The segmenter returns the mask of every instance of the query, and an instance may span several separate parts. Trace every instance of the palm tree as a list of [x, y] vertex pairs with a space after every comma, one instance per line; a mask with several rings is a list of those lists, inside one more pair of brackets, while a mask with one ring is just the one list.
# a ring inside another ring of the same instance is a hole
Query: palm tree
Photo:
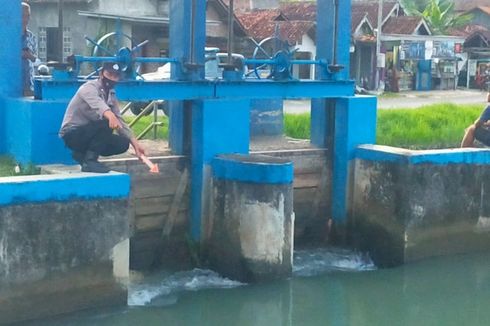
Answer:
[[[401, 2], [408, 14], [419, 16], [424, 18], [431, 28], [436, 33], [445, 34], [450, 29], [459, 27], [469, 23], [473, 17], [471, 14], [458, 15], [454, 10], [454, 0], [402, 0]], [[423, 8], [423, 10], [419, 9]]]

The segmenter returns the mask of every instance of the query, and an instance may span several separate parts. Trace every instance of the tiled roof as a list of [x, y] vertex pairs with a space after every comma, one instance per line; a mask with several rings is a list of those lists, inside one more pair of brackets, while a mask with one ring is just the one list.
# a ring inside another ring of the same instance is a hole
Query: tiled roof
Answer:
[[418, 26], [423, 22], [423, 18], [412, 16], [400, 16], [398, 17], [393, 17], [388, 20], [383, 27], [382, 32], [386, 34], [401, 34], [410, 35], [415, 33]]
[[367, 13], [359, 12], [355, 12], [357, 13], [352, 13], [351, 20], [351, 33], [354, 33], [358, 26], [360, 25], [363, 20], [363, 19], [367, 17]]
[[489, 15], [490, 15], [490, 3], [489, 6], [478, 6], [477, 8], [484, 12], [485, 13]]
[[450, 29], [449, 34], [453, 36], [458, 36], [467, 38], [471, 35], [475, 34], [476, 33], [480, 33], [483, 35], [488, 35], [488, 39], [490, 39], [490, 30], [486, 27], [481, 25], [473, 24], [469, 24], [471, 25], [466, 25], [456, 29]]
[[244, 27], [248, 35], [259, 41], [263, 39], [274, 35], [277, 26], [279, 30], [280, 37], [286, 40], [290, 43], [293, 44], [301, 40], [302, 36], [310, 31], [314, 27], [314, 23], [310, 21], [294, 21], [284, 20], [284, 17], [279, 10], [252, 10], [254, 11], [242, 12], [236, 12], [235, 15]]
[[455, 1], [455, 9], [458, 11], [468, 11], [480, 6], [490, 6], [490, 0], [459, 0]]
[[[362, 15], [366, 14], [369, 20], [373, 27], [373, 28], [377, 28], [378, 10], [378, 2], [352, 2], [352, 16], [362, 14]], [[383, 20], [385, 20], [388, 16], [398, 4], [398, 2], [388, 1], [383, 2]]]
[[296, 21], [307, 21], [316, 22], [316, 2], [308, 1], [301, 1], [303, 2], [281, 3], [280, 7], [280, 11], [289, 19], [287, 20]]

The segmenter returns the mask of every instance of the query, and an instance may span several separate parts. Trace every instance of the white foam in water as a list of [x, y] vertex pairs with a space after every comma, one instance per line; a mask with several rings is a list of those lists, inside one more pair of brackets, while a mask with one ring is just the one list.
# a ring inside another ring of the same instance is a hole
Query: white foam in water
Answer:
[[[186, 291], [196, 291], [204, 289], [219, 288], [234, 288], [245, 284], [225, 278], [213, 271], [201, 269], [194, 269], [190, 271], [178, 272], [159, 281], [147, 281], [141, 284], [134, 284], [129, 287], [128, 306], [143, 306], [147, 305], [164, 306], [176, 303], [178, 298], [176, 293]], [[293, 272], [294, 276], [313, 276], [333, 271], [362, 271], [375, 270], [376, 268], [369, 256], [360, 254], [352, 251], [335, 248], [321, 249], [297, 250], [294, 254], [294, 261]]]
[[299, 250], [295, 251], [294, 256], [293, 274], [296, 276], [310, 276], [319, 275], [327, 272], [336, 271], [362, 271], [375, 270], [376, 268], [368, 255], [364, 255], [349, 250], [334, 248], [318, 248], [320, 249]]
[[222, 277], [214, 271], [199, 269], [192, 269], [194, 270], [175, 273], [158, 283], [149, 283], [132, 285], [129, 289], [128, 301], [128, 305], [133, 306], [142, 306], [152, 304], [164, 305], [176, 303], [177, 298], [173, 295], [177, 292], [188, 290], [195, 291], [203, 289], [218, 288], [231, 288], [243, 285], [245, 284]]

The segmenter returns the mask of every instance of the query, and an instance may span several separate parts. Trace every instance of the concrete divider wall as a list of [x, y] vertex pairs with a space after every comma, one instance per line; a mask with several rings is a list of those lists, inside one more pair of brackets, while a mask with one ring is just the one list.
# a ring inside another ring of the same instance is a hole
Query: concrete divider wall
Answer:
[[[135, 159], [112, 159], [106, 161], [114, 170], [129, 174], [131, 178], [131, 237], [131, 269], [138, 270], [146, 270], [161, 264], [167, 268], [185, 268], [191, 266], [191, 254], [188, 249], [189, 218], [188, 220], [190, 179], [186, 176], [187, 184], [186, 190], [178, 206], [178, 214], [174, 217], [172, 230], [168, 237], [162, 238], [162, 230], [169, 220], [169, 211], [174, 199], [178, 186], [188, 162], [187, 158], [183, 156], [166, 156], [153, 158], [153, 162], [158, 163], [161, 173], [158, 175], [150, 174], [147, 167]], [[291, 150], [255, 152], [255, 154], [263, 154], [287, 159], [293, 162], [294, 168], [294, 182], [293, 180], [295, 223], [295, 242], [302, 242], [323, 240], [330, 207], [329, 199], [331, 174], [329, 166], [326, 159], [327, 151], [318, 149], [307, 149], [305, 150]]]
[[129, 176], [121, 174], [112, 173], [108, 175], [76, 174], [59, 176], [51, 175], [0, 178], [0, 323], [39, 318], [86, 308], [118, 304], [126, 304], [127, 298], [126, 282], [129, 275], [129, 239], [128, 210]]
[[375, 145], [360, 146], [356, 152], [350, 219], [353, 235], [352, 241], [363, 250], [369, 251], [374, 261], [381, 266], [395, 266], [411, 261], [433, 256], [488, 250], [490, 246], [490, 151], [482, 149], [469, 149], [414, 151]]

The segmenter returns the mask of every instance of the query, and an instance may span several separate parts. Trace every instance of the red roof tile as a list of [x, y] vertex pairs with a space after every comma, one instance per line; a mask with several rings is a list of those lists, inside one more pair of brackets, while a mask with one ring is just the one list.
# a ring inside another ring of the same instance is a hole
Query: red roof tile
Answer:
[[[366, 14], [369, 20], [373, 27], [373, 28], [377, 28], [378, 10], [378, 2], [352, 2], [352, 16], [358, 15], [362, 15]], [[398, 4], [398, 2], [388, 1], [383, 2], [383, 20], [385, 20]]]
[[280, 11], [290, 20], [299, 21], [307, 21], [316, 22], [316, 2], [310, 1], [303, 1], [301, 2], [285, 3], [281, 3], [280, 7]]
[[401, 34], [410, 35], [416, 33], [416, 28], [423, 22], [423, 18], [412, 16], [400, 16], [398, 17], [393, 17], [388, 20], [383, 27], [382, 32], [386, 34]]

